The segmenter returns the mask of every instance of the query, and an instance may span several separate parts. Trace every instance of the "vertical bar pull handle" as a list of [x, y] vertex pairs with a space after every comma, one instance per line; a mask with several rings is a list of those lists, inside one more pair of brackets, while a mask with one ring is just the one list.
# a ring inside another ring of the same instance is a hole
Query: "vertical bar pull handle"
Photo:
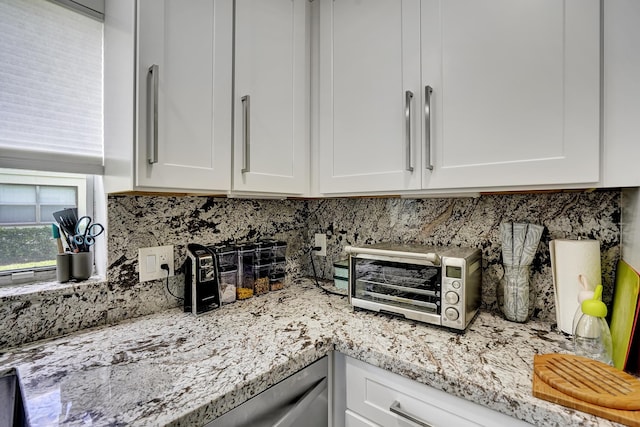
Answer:
[[424, 108], [425, 114], [425, 141], [426, 159], [426, 163], [425, 167], [429, 170], [433, 170], [433, 166], [431, 158], [431, 95], [433, 91], [432, 87], [426, 85], [425, 90], [425, 104]]
[[406, 145], [405, 149], [406, 153], [406, 163], [405, 170], [409, 172], [413, 172], [414, 170], [412, 163], [412, 137], [411, 114], [411, 107], [413, 96], [413, 92], [409, 91], [405, 91], [405, 127], [406, 125], [405, 133]]
[[393, 413], [420, 426], [425, 427], [433, 427], [433, 425], [429, 423], [406, 411], [400, 407], [400, 403], [398, 401], [394, 401], [388, 410]]
[[147, 133], [147, 158], [150, 165], [158, 162], [158, 90], [159, 70], [159, 66], [155, 64], [148, 68], [147, 81], [148, 87], [151, 86], [148, 91], [149, 107], [151, 110], [149, 128], [150, 132]]
[[243, 162], [242, 166], [241, 173], [245, 173], [250, 172], [250, 95], [246, 95], [241, 98], [242, 106], [242, 120], [243, 142]]

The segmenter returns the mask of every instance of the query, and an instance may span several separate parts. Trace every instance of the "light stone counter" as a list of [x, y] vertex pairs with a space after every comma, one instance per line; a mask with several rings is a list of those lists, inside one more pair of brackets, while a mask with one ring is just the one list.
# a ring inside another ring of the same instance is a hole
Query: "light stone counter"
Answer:
[[226, 306], [221, 309], [197, 318], [174, 309], [112, 326], [101, 327], [9, 350], [0, 355], [0, 367], [17, 367], [22, 378], [30, 422], [35, 426], [76, 425], [177, 425], [186, 426], [201, 425], [238, 405], [333, 350], [337, 351], [537, 425], [614, 425], [605, 420], [534, 398], [531, 393], [533, 354], [566, 351], [570, 342], [545, 323], [530, 322], [524, 325], [508, 322], [489, 313], [480, 313], [463, 335], [436, 327], [363, 311], [353, 312], [345, 298], [324, 294], [305, 279], [287, 289]]

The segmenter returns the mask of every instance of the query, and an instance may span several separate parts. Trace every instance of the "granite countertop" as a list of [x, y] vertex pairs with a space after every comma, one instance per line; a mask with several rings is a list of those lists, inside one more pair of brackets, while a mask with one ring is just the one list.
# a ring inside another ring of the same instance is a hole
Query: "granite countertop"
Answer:
[[608, 421], [535, 398], [531, 394], [533, 354], [566, 351], [570, 342], [547, 323], [529, 322], [525, 324], [512, 323], [490, 313], [481, 312], [463, 334], [432, 326], [362, 311], [353, 312], [345, 298], [324, 294], [305, 279], [283, 290], [229, 305], [200, 317], [194, 317], [175, 309], [109, 326], [83, 331], [64, 337], [15, 348], [0, 354], [0, 367], [17, 367], [22, 380], [30, 420], [34, 426], [81, 425], [200, 425], [222, 414], [323, 356], [334, 350], [537, 425], [614, 425]]

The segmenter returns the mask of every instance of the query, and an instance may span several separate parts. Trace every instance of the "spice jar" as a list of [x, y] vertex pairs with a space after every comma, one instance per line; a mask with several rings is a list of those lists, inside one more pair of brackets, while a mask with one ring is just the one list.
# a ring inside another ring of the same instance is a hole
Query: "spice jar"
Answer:
[[270, 272], [270, 263], [268, 264], [256, 264], [253, 269], [254, 273], [254, 289], [255, 295], [261, 295], [269, 292], [270, 288], [269, 274]]
[[237, 299], [240, 300], [249, 298], [254, 295], [254, 274], [253, 270], [255, 251], [255, 245], [251, 243], [240, 243], [235, 246], [237, 253], [237, 260], [238, 266], [237, 273], [238, 277], [237, 284]]
[[237, 271], [237, 267], [234, 265], [228, 265], [219, 267], [220, 282], [220, 291], [221, 303], [225, 304], [232, 303], [236, 301], [237, 288], [237, 280], [238, 276]]

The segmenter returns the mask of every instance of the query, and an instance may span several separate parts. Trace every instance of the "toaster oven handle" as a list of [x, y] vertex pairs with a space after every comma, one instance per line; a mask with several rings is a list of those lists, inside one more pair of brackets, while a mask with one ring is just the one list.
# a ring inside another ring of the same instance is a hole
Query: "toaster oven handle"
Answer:
[[435, 265], [440, 265], [441, 260], [439, 255], [433, 252], [427, 253], [406, 252], [402, 251], [373, 248], [366, 248], [346, 246], [344, 251], [348, 254], [364, 254], [391, 257], [405, 258], [423, 260], [430, 262]]

